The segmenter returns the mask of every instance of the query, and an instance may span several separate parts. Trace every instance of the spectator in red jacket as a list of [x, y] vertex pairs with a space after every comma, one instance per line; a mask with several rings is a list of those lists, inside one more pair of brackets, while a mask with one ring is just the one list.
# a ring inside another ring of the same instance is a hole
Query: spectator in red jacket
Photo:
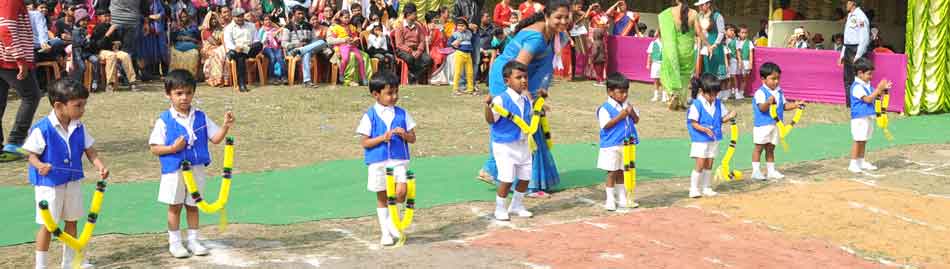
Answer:
[[[17, 112], [13, 128], [0, 156], [0, 162], [5, 162], [22, 159], [23, 155], [20, 148], [26, 137], [36, 111], [40, 95], [37, 82], [32, 71], [34, 64], [33, 36], [31, 22], [23, 0], [0, 0], [0, 6], [5, 7], [0, 10], [0, 78], [6, 83], [0, 83], [0, 104], [6, 104], [9, 88], [15, 88], [20, 99], [21, 104]], [[3, 140], [1, 128], [0, 130], [0, 141]], [[0, 108], [0, 116], [2, 116], [4, 108]]]

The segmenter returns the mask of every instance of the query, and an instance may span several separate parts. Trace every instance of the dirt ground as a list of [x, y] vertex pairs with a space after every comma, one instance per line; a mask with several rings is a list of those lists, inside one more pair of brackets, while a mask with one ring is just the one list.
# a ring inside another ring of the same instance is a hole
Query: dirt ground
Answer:
[[[843, 170], [848, 161], [841, 159], [808, 162], [779, 167], [788, 177], [782, 181], [725, 183], [716, 187], [722, 196], [715, 198], [685, 199], [688, 179], [680, 178], [638, 184], [637, 197], [643, 209], [613, 213], [602, 210], [603, 190], [600, 186], [572, 189], [556, 193], [551, 199], [529, 199], [526, 204], [537, 216], [500, 223], [490, 218], [493, 203], [471, 202], [420, 210], [409, 232], [410, 238], [405, 247], [395, 249], [378, 247], [378, 225], [374, 217], [332, 220], [273, 226], [234, 224], [223, 234], [214, 226], [203, 227], [202, 235], [213, 252], [210, 256], [177, 260], [167, 254], [167, 234], [119, 235], [96, 236], [88, 255], [99, 268], [138, 268], [142, 267], [187, 268], [407, 268], [575, 268], [576, 262], [595, 262], [597, 268], [628, 267], [635, 263], [615, 264], [618, 256], [656, 266], [703, 268], [731, 267], [812, 268], [830, 266], [809, 266], [809, 262], [827, 261], [845, 268], [886, 267], [901, 265], [925, 268], [948, 268], [946, 228], [950, 227], [948, 179], [950, 145], [919, 145], [893, 148], [867, 155], [882, 169], [873, 174], [853, 175]], [[0, 247], [0, 263], [16, 268], [32, 266], [33, 244]], [[612, 227], [637, 224], [622, 234], [626, 237], [597, 241], [601, 223]], [[505, 248], [503, 244], [484, 244], [515, 237], [529, 241], [540, 247], [520, 249]], [[583, 227], [596, 233], [566, 233], [562, 227]], [[612, 249], [611, 241], [645, 248]], [[58, 262], [59, 244], [54, 242], [51, 264]], [[792, 259], [803, 253], [827, 259]], [[779, 264], [765, 263], [761, 256], [788, 262]], [[695, 263], [672, 263], [685, 256]], [[566, 243], [551, 248], [548, 239]], [[709, 230], [694, 230], [697, 223]], [[684, 251], [665, 250], [666, 245]], [[670, 239], [659, 238], [663, 234], [670, 234]]]
[[[231, 134], [236, 137], [237, 159], [241, 164], [237, 173], [290, 168], [328, 160], [355, 159], [363, 156], [354, 133], [359, 119], [372, 102], [365, 87], [310, 88], [269, 86], [255, 89], [250, 93], [238, 94], [227, 88], [200, 87], [194, 103], [219, 124], [228, 108], [236, 113], [237, 123]], [[96, 146], [112, 171], [110, 181], [114, 183], [157, 179], [159, 167], [155, 157], [148, 152], [147, 140], [157, 115], [169, 106], [164, 92], [158, 84], [145, 85], [143, 92], [98, 93], [91, 96], [83, 120], [89, 131], [96, 139]], [[487, 129], [481, 115], [483, 97], [463, 96], [455, 97], [448, 86], [410, 86], [401, 88], [399, 105], [407, 109], [417, 122], [418, 141], [412, 149], [415, 157], [473, 154], [486, 154], [486, 144], [471, 141], [487, 141]], [[556, 83], [547, 102], [552, 110], [549, 118], [554, 129], [553, 138], [556, 143], [583, 143], [597, 140], [598, 131], [594, 114], [597, 107], [607, 99], [603, 89], [588, 82]], [[642, 120], [637, 127], [643, 139], [685, 137], [685, 130], [681, 124], [684, 112], [670, 112], [661, 104], [648, 102], [652, 95], [652, 86], [634, 83], [631, 87], [631, 101], [641, 112]], [[846, 122], [849, 116], [842, 106], [816, 104], [810, 106], [807, 118], [800, 126], [816, 123]], [[25, 162], [0, 163], [0, 186], [28, 185]], [[11, 127], [19, 101], [10, 101], [3, 119], [6, 128]], [[51, 106], [44, 97], [36, 114], [36, 119], [48, 115]], [[730, 109], [744, 111], [748, 109], [749, 99], [739, 102], [727, 102]], [[216, 159], [212, 166], [220, 164], [221, 145], [210, 149]], [[739, 121], [742, 132], [751, 132], [751, 121]]]

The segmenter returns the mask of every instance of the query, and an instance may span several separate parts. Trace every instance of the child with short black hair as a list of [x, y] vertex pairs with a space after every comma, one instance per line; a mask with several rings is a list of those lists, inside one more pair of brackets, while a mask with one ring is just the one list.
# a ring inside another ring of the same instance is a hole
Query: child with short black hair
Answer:
[[453, 89], [457, 95], [463, 94], [459, 89], [462, 72], [464, 68], [467, 87], [466, 88], [473, 95], [477, 94], [477, 90], [475, 89], [473, 76], [474, 72], [473, 61], [471, 54], [474, 48], [472, 42], [474, 33], [469, 29], [467, 21], [462, 18], [456, 18], [455, 21], [456, 26], [455, 31], [447, 41], [456, 51], [454, 54], [454, 72]]
[[749, 77], [752, 67], [752, 57], [753, 59], [755, 45], [749, 38], [749, 28], [743, 24], [739, 26], [738, 39], [735, 48], [735, 53], [738, 57], [737, 64], [738, 64], [737, 68], [738, 72], [737, 83], [738, 88], [734, 93], [737, 100], [740, 100], [744, 98], [744, 92], [747, 87]]
[[647, 65], [647, 69], [650, 70], [650, 78], [654, 80], [654, 93], [651, 102], [656, 102], [658, 101], [667, 102], [669, 98], [668, 92], [662, 91], [660, 76], [663, 56], [662, 55], [662, 44], [660, 38], [660, 31], [650, 30], [650, 37], [655, 39], [648, 45], [647, 54], [648, 58]]
[[362, 117], [356, 130], [360, 137], [360, 144], [364, 151], [364, 159], [368, 169], [367, 190], [376, 194], [376, 208], [381, 234], [380, 244], [384, 246], [394, 245], [400, 235], [398, 230], [393, 223], [388, 209], [386, 187], [386, 170], [392, 168], [396, 182], [397, 202], [402, 204], [406, 198], [407, 184], [407, 172], [410, 159], [409, 144], [415, 143], [416, 139], [415, 131], [416, 123], [406, 110], [396, 105], [399, 97], [399, 78], [391, 72], [383, 70], [373, 75], [368, 84], [370, 93], [376, 101]]
[[[36, 202], [47, 201], [49, 210], [55, 222], [65, 221], [64, 232], [77, 238], [77, 221], [83, 217], [84, 212], [80, 180], [84, 179], [82, 160], [84, 154], [93, 163], [101, 179], [107, 179], [109, 171], [93, 146], [95, 141], [80, 121], [85, 111], [86, 100], [90, 93], [76, 80], [66, 78], [53, 83], [48, 93], [52, 110], [48, 116], [41, 119], [31, 127], [29, 134], [22, 147], [28, 154], [28, 163], [29, 181], [34, 187]], [[35, 260], [35, 268], [46, 268], [47, 256], [52, 235], [46, 228], [38, 207], [35, 220], [39, 227], [36, 235]], [[62, 268], [68, 268], [73, 263], [74, 253], [64, 243], [63, 250]], [[83, 267], [91, 266], [82, 261]]]
[[[158, 201], [168, 205], [167, 218], [169, 241], [169, 251], [175, 258], [185, 258], [192, 255], [202, 256], [210, 253], [198, 240], [199, 215], [196, 201], [187, 191], [180, 168], [183, 161], [190, 162], [199, 193], [203, 191], [205, 183], [205, 169], [212, 161], [208, 142], [218, 144], [224, 140], [235, 120], [232, 111], [226, 111], [224, 125], [219, 127], [202, 111], [192, 105], [192, 101], [196, 93], [196, 82], [194, 76], [187, 70], [177, 69], [169, 72], [165, 77], [164, 85], [166, 97], [170, 100], [170, 108], [162, 112], [156, 120], [149, 139], [150, 152], [159, 157], [162, 176], [159, 188]], [[179, 228], [181, 219], [181, 209], [184, 204], [188, 226], [187, 237], [187, 250], [183, 244]]]
[[[605, 209], [609, 211], [614, 211], [619, 207], [627, 207], [627, 193], [624, 185], [623, 170], [623, 146], [625, 139], [633, 137], [633, 144], [639, 144], [638, 135], [635, 124], [639, 122], [639, 111], [627, 102], [629, 86], [629, 80], [617, 71], [608, 75], [606, 83], [607, 100], [596, 110], [600, 129], [600, 147], [597, 164], [598, 168], [607, 172], [605, 183], [606, 196]], [[635, 203], [629, 207], [635, 208], [639, 205]]]
[[737, 44], [736, 39], [737, 29], [735, 25], [731, 24], [726, 24], [726, 37], [724, 42], [725, 48], [726, 61], [728, 62], [727, 69], [727, 78], [725, 81], [726, 99], [734, 95], [737, 100], [739, 98], [737, 82], [737, 77], [740, 72], [738, 65], [738, 56], [736, 52], [736, 48]]
[[849, 95], [851, 106], [851, 130], [852, 138], [854, 142], [851, 153], [851, 158], [848, 170], [854, 173], [859, 173], [863, 170], [872, 171], [878, 169], [874, 165], [865, 161], [866, 145], [867, 141], [871, 139], [876, 117], [876, 111], [874, 105], [875, 100], [887, 92], [893, 86], [892, 82], [886, 79], [882, 79], [876, 88], [871, 87], [871, 81], [873, 77], [873, 72], [875, 68], [872, 62], [866, 58], [859, 58], [855, 63], [856, 76]]
[[[532, 217], [533, 213], [524, 208], [523, 200], [532, 176], [532, 156], [528, 141], [529, 137], [515, 124], [514, 118], [517, 117], [526, 122], [530, 122], [532, 118], [532, 102], [525, 94], [527, 90], [527, 66], [516, 61], [511, 61], [504, 65], [502, 72], [505, 83], [508, 88], [505, 92], [497, 96], [486, 96], [486, 106], [484, 112], [486, 122], [490, 125], [491, 147], [492, 154], [496, 161], [498, 170], [496, 196], [496, 205], [494, 216], [496, 220], [505, 221], [510, 220], [509, 213], [514, 213], [521, 217]], [[516, 179], [518, 180], [509, 208], [505, 206], [507, 197], [512, 186]], [[508, 117], [503, 117], [491, 108], [498, 105], [510, 113]]]
[[380, 22], [375, 22], [369, 26], [371, 31], [367, 37], [367, 46], [366, 53], [372, 57], [379, 60], [380, 64], [380, 70], [393, 70], [392, 66], [395, 62], [395, 57], [392, 51], [389, 47], [389, 39], [383, 30], [383, 26]]
[[[784, 117], [784, 112], [800, 108], [804, 104], [801, 100], [789, 104], [780, 86], [781, 70], [777, 64], [770, 62], [766, 62], [759, 68], [759, 74], [763, 85], [755, 92], [752, 104], [754, 121], [753, 136], [754, 147], [752, 159], [752, 178], [760, 180], [773, 179], [781, 179], [785, 177], [775, 169], [775, 147], [779, 142], [780, 131], [777, 127], [775, 119], [770, 114], [770, 105], [777, 105], [776, 116], [780, 122]], [[763, 149], [765, 150], [767, 171], [767, 176], [763, 176], [760, 170], [760, 157]]]
[[711, 169], [713, 161], [718, 153], [719, 142], [722, 138], [722, 124], [731, 120], [737, 115], [734, 111], [729, 111], [718, 97], [721, 90], [720, 82], [716, 76], [708, 73], [703, 73], [698, 79], [694, 79], [691, 84], [693, 101], [688, 110], [686, 126], [692, 142], [689, 156], [695, 160], [695, 165], [690, 177], [691, 181], [689, 192], [689, 198], [697, 198], [701, 196], [714, 196], [718, 194], [710, 187], [712, 175]]

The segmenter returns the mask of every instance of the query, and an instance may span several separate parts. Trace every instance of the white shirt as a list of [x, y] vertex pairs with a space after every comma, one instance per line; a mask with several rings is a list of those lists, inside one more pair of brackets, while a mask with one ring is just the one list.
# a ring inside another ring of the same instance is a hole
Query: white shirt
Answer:
[[[515, 91], [509, 87], [505, 92], [512, 100], [515, 104], [519, 111], [508, 111], [520, 117], [521, 117], [524, 110], [524, 103], [527, 99], [527, 97], [520, 94]], [[495, 96], [492, 100], [492, 105], [498, 105], [504, 107], [503, 100], [501, 96]], [[500, 115], [496, 111], [492, 110], [493, 116], [495, 122], [499, 121]], [[519, 141], [526, 141], [526, 137], [519, 131]], [[530, 124], [529, 120], [522, 117], [526, 122]]]
[[[869, 32], [870, 23], [867, 17], [860, 7], [856, 7], [853, 11], [849, 13], [845, 22], [844, 37], [844, 45], [857, 45], [857, 50], [855, 55], [863, 55], [865, 52], [867, 46], [870, 42], [870, 30]], [[844, 57], [844, 50], [843, 50], [839, 57], [843, 59]]]
[[[22, 146], [23, 149], [27, 151], [38, 155], [43, 153], [47, 144], [42, 132], [39, 128], [33, 128]], [[68, 143], [69, 138], [78, 127], [82, 126], [82, 123], [78, 120], [71, 120], [66, 128], [63, 127], [54, 112], [53, 110], [47, 117], [51, 124], [62, 139]], [[85, 146], [84, 150], [91, 148], [95, 141], [88, 129], [84, 130], [85, 135], [84, 140]], [[68, 151], [72, 150], [67, 146]]]
[[[654, 39], [648, 46], [648, 48], [646, 52], [649, 56], [650, 55], [653, 53], [654, 44], [657, 44], [661, 50], [662, 48], [662, 44], [660, 40], [658, 39]], [[651, 60], [652, 62], [652, 57]]]
[[[714, 105], [715, 101], [711, 103], [707, 101], [705, 97], [697, 96], [701, 103], [705, 111], [711, 115], [715, 115], [715, 109]], [[699, 112], [694, 106], [690, 105], [687, 118], [690, 120], [699, 121]], [[721, 115], [724, 116], [728, 114], [729, 112], [724, 103], [720, 102], [719, 110], [721, 111]]]
[[[376, 113], [379, 118], [382, 119], [387, 129], [392, 129], [391, 125], [395, 117], [395, 108], [390, 106], [384, 106], [376, 102], [373, 107]], [[372, 131], [372, 124], [369, 118], [369, 116], [364, 113], [357, 128], [356, 132], [361, 135], [370, 136]], [[379, 165], [388, 166], [397, 166], [408, 165], [409, 161], [407, 160], [396, 160], [388, 159], [386, 160], [370, 164], [371, 167], [381, 166]], [[413, 130], [416, 125], [416, 123], [407, 111], [405, 117], [407, 132]]]
[[[225, 27], [223, 35], [226, 50], [235, 50], [239, 47], [246, 50], [250, 47], [251, 44], [259, 41], [258, 32], [253, 23], [246, 22], [239, 26], [233, 21]], [[241, 51], [244, 52], [248, 51]]]
[[388, 40], [385, 35], [377, 36], [374, 34], [370, 34], [367, 39], [368, 44], [370, 48], [374, 48], [386, 50], [388, 49], [387, 42]]
[[867, 82], [862, 80], [856, 76], [854, 80], [854, 81], [859, 87], [852, 87], [851, 92], [852, 96], [856, 98], [861, 99], [866, 96], [869, 95], [866, 91], [866, 88], [869, 92], [871, 88], [871, 84]]
[[[373, 107], [376, 113], [379, 118], [382, 119], [387, 129], [392, 129], [391, 125], [395, 117], [395, 108], [390, 106], [384, 106], [376, 102]], [[369, 137], [372, 131], [372, 127], [373, 127], [368, 115], [364, 113], [356, 130], [357, 133]], [[407, 132], [413, 130], [416, 125], [416, 123], [408, 112], [406, 112], [405, 117]]]
[[[780, 102], [785, 103], [786, 101], [784, 94], [782, 95], [780, 100], [778, 94], [781, 90], [780, 86], [775, 90], [768, 88], [768, 86], [763, 85], [763, 86], [771, 95], [776, 97], [776, 102]], [[754, 95], [755, 100], [757, 104], [762, 104], [767, 102], [767, 99], [764, 92], [760, 91], [757, 90]]]
[[[607, 110], [599, 108], [597, 113], [600, 129], [604, 129], [607, 124], [612, 118]], [[627, 103], [621, 104], [617, 102], [612, 98], [607, 97], [607, 103], [611, 105], [615, 109], [619, 112], [629, 106]], [[634, 107], [634, 113], [639, 116], [639, 110]]]
[[[173, 119], [179, 124], [184, 127], [188, 135], [186, 141], [188, 145], [193, 145], [197, 139], [193, 128], [195, 117], [196, 108], [193, 106], [187, 115], [178, 112], [172, 108], [169, 109]], [[149, 140], [149, 145], [165, 145], [167, 128], [163, 120], [160, 118], [155, 121], [154, 127], [151, 133]], [[205, 114], [205, 128], [207, 131], [209, 140], [217, 133], [219, 132], [219, 127]], [[203, 126], [199, 126], [200, 129]]]

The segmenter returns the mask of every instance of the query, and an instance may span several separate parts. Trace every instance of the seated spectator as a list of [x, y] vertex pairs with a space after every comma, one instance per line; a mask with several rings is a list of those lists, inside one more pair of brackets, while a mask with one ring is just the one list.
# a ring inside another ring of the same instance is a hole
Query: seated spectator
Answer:
[[844, 49], [843, 40], [843, 34], [841, 33], [837, 33], [832, 36], [833, 45], [834, 47], [833, 48], [834, 50], [839, 52]]
[[291, 21], [287, 26], [288, 34], [284, 36], [282, 44], [289, 55], [294, 56], [300, 56], [301, 70], [303, 77], [302, 81], [305, 86], [310, 87], [316, 87], [315, 79], [312, 76], [312, 72], [311, 57], [317, 53], [329, 57], [332, 52], [325, 40], [325, 35], [317, 32], [313, 28], [321, 26], [318, 16], [313, 16], [308, 23], [306, 16], [306, 9], [301, 6], [294, 6]]
[[93, 46], [92, 54], [99, 54], [99, 59], [106, 63], [106, 91], [111, 93], [118, 84], [118, 71], [117, 64], [121, 64], [130, 86], [130, 90], [137, 91], [136, 83], [137, 79], [136, 74], [133, 69], [133, 63], [129, 54], [121, 50], [123, 37], [119, 31], [117, 31], [117, 27], [111, 24], [111, 15], [109, 10], [97, 10], [99, 22], [94, 29], [90, 40], [97, 43]]
[[263, 25], [259, 32], [259, 38], [263, 45], [263, 53], [268, 59], [268, 70], [271, 84], [278, 85], [286, 82], [286, 70], [284, 54], [282, 47], [281, 42], [287, 34], [287, 30], [277, 25], [279, 18], [275, 16], [264, 16], [261, 20], [263, 21]]
[[[350, 23], [350, 13], [344, 9], [336, 13], [335, 23], [329, 28], [327, 40], [329, 44], [332, 45], [340, 60], [339, 67], [340, 76], [344, 85], [357, 86], [361, 83], [365, 84], [368, 79], [365, 62], [366, 58], [363, 57], [363, 52], [358, 48], [361, 42], [357, 28]], [[358, 68], [358, 74], [347, 74], [345, 71], [350, 63], [350, 58], [355, 58]], [[358, 77], [353, 76], [358, 75]]]
[[825, 41], [822, 34], [820, 33], [815, 33], [812, 38], [812, 42], [814, 45], [814, 49], [819, 50], [824, 50], [825, 48], [824, 43]]
[[200, 33], [186, 10], [181, 10], [178, 16], [177, 25], [172, 29], [170, 38], [173, 43], [173, 48], [171, 51], [171, 57], [170, 70], [180, 69], [187, 70], [197, 77], [197, 69], [199, 61], [199, 53]]
[[809, 42], [809, 33], [805, 30], [803, 26], [801, 26], [797, 28], [796, 27], [792, 35], [790, 35], [786, 42], [786, 48], [792, 48], [807, 49], [810, 47]]
[[228, 68], [227, 54], [227, 50], [224, 45], [223, 32], [224, 22], [230, 22], [230, 15], [225, 19], [221, 18], [220, 13], [209, 12], [210, 18], [206, 29], [202, 30], [202, 39], [201, 58], [203, 59], [202, 70], [206, 83], [213, 87], [217, 87], [230, 85], [230, 68]]
[[350, 11], [351, 13], [350, 24], [354, 26], [358, 29], [366, 29], [368, 22], [362, 13], [362, 6], [356, 2], [351, 5]]
[[428, 32], [424, 26], [417, 21], [416, 6], [411, 2], [406, 4], [403, 11], [404, 19], [403, 26], [395, 31], [394, 38], [396, 42], [397, 56], [404, 61], [409, 67], [409, 82], [412, 83], [420, 82], [418, 74], [426, 74], [432, 65], [432, 59], [425, 53], [425, 47], [424, 42], [428, 36]]
[[377, 22], [370, 25], [372, 29], [367, 38], [367, 54], [374, 58], [379, 59], [380, 71], [388, 71], [392, 72], [395, 60], [394, 55], [389, 45], [389, 38], [383, 31], [383, 27], [381, 23]]
[[[91, 46], [95, 46], [94, 42], [90, 42], [87, 27], [89, 19], [86, 13], [85, 9], [80, 9], [75, 12], [77, 20], [77, 24], [72, 29], [71, 35], [72, 45], [72, 62], [74, 69], [71, 73], [71, 77], [77, 81], [81, 81], [86, 68], [92, 68], [92, 79], [90, 87], [93, 90], [97, 89], [100, 72], [98, 58], [92, 51]], [[89, 66], [84, 65], [87, 60], [91, 63]]]
[[244, 17], [245, 11], [239, 8], [232, 9], [232, 22], [224, 30], [224, 41], [225, 47], [228, 51], [228, 59], [235, 61], [237, 74], [239, 91], [244, 92], [250, 91], [247, 87], [247, 73], [246, 60], [250, 57], [255, 57], [260, 53], [262, 46], [257, 34], [257, 30], [253, 24], [246, 22]]
[[[47, 61], [55, 61], [60, 62], [65, 54], [64, 50], [67, 44], [61, 39], [57, 37], [50, 37], [49, 33], [47, 16], [49, 11], [48, 6], [45, 2], [37, 1], [35, 10], [28, 11], [32, 27], [34, 44], [35, 60], [37, 63]], [[39, 79], [39, 83], [40, 89], [45, 89], [47, 80]], [[47, 72], [47, 69], [38, 69], [37, 72]], [[38, 78], [43, 78], [45, 75], [39, 75]]]

